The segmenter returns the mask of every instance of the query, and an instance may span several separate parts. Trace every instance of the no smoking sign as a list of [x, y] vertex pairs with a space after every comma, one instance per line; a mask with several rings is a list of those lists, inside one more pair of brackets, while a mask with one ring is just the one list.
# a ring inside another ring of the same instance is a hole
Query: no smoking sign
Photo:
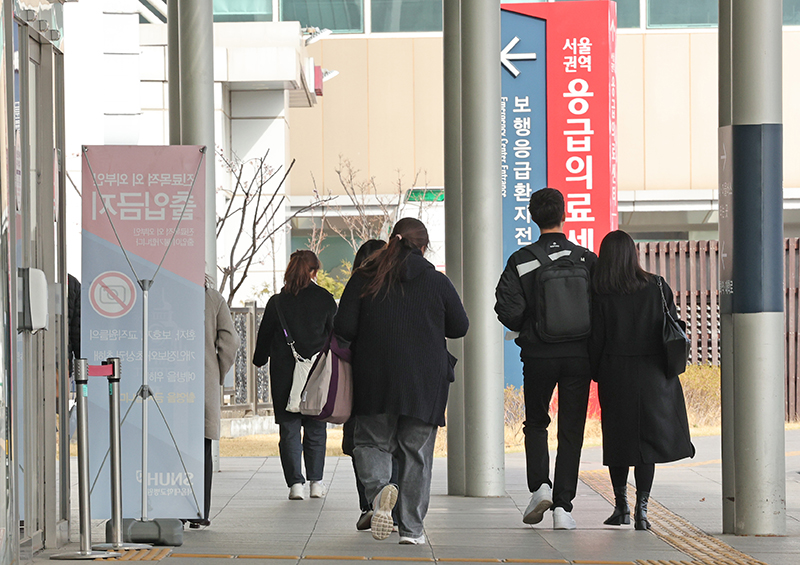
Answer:
[[127, 314], [134, 306], [136, 299], [136, 294], [134, 285], [130, 278], [121, 272], [104, 272], [96, 277], [92, 283], [89, 292], [89, 296], [92, 307], [99, 314], [107, 318], [118, 318]]

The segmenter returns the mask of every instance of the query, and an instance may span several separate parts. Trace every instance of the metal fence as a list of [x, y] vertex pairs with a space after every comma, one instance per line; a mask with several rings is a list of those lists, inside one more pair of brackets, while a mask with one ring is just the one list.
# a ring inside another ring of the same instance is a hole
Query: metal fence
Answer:
[[247, 415], [265, 414], [272, 411], [272, 404], [269, 386], [269, 378], [268, 365], [257, 369], [252, 363], [258, 330], [263, 314], [263, 308], [257, 308], [255, 302], [248, 302], [245, 307], [231, 309], [234, 323], [240, 338], [240, 346], [234, 361], [234, 382], [232, 387], [223, 387], [223, 393], [222, 412], [224, 417], [239, 417]]
[[[719, 300], [718, 241], [669, 241], [637, 244], [641, 264], [644, 269], [664, 276], [675, 293], [676, 303], [680, 316], [687, 324], [687, 332], [691, 341], [691, 363], [719, 365], [720, 355]], [[785, 416], [788, 421], [800, 420], [800, 347], [798, 329], [798, 287], [800, 283], [800, 238], [786, 238], [785, 244], [784, 279], [785, 305]]]
[[[690, 363], [719, 365], [720, 355], [718, 241], [668, 241], [639, 243], [637, 247], [641, 265], [646, 270], [663, 276], [675, 293], [675, 301], [680, 317], [687, 322], [687, 330], [691, 343]], [[267, 366], [257, 369], [251, 363], [258, 327], [264, 311], [251, 302], [246, 308], [232, 308], [235, 323], [241, 339], [241, 345], [235, 360], [235, 386], [224, 389], [223, 413], [227, 416], [264, 413], [272, 409]], [[800, 419], [800, 335], [798, 331], [800, 297], [798, 291], [800, 284], [800, 238], [786, 239], [785, 248], [786, 390], [786, 417], [790, 420]]]
[[718, 241], [669, 241], [641, 243], [637, 244], [640, 263], [645, 270], [663, 276], [675, 294], [675, 302], [679, 315], [687, 324], [687, 333], [691, 341], [690, 363], [719, 365], [719, 303], [718, 280]]

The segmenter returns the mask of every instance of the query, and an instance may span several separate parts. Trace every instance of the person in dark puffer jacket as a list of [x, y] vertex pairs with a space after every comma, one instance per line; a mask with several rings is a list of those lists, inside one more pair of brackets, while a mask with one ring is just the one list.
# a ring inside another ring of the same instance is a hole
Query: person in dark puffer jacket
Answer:
[[[353, 412], [356, 416], [354, 435], [356, 464], [369, 500], [373, 501], [372, 532], [374, 539], [385, 539], [391, 534], [393, 524], [391, 512], [399, 498], [397, 518], [401, 544], [424, 544], [423, 521], [429, 505], [433, 453], [437, 427], [443, 425], [449, 386], [454, 379], [455, 358], [446, 350], [446, 338], [459, 338], [467, 333], [469, 321], [460, 299], [450, 280], [423, 257], [429, 243], [427, 230], [422, 222], [413, 218], [402, 218], [395, 226], [387, 246], [353, 274], [344, 291], [334, 323], [335, 333], [350, 342], [353, 353], [354, 397]], [[393, 454], [398, 458], [400, 472], [397, 486], [390, 483]]]

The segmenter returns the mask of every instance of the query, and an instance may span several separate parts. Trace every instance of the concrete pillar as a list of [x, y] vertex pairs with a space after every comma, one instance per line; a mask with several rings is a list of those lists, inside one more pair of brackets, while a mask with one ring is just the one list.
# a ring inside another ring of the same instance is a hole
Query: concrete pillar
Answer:
[[732, 0], [732, 64], [733, 226], [735, 245], [733, 252], [733, 308], [735, 436], [735, 533], [742, 535], [786, 535], [784, 416], [784, 325], [783, 304], [784, 251], [782, 189], [782, 0]]
[[720, 295], [721, 406], [722, 498], [722, 513], [723, 533], [733, 534], [735, 529], [734, 424], [734, 388], [733, 297], [730, 293], [732, 277], [733, 221], [731, 124], [732, 120], [731, 93], [731, 0], [719, 0], [719, 76], [719, 159], [718, 163], [719, 207], [719, 246], [720, 260], [719, 265]]
[[483, 0], [461, 0], [462, 117], [463, 255], [463, 298], [471, 323], [464, 345], [465, 415], [465, 462], [466, 494], [470, 496], [500, 496], [505, 494], [504, 471], [504, 430], [502, 329], [493, 310], [495, 285], [502, 269], [502, 234], [500, 180], [500, 11], [497, 3]]
[[[215, 164], [213, 44], [213, 0], [178, 0], [168, 3], [168, 19], [175, 19], [177, 11], [177, 25], [168, 23], [168, 50], [170, 86], [170, 144], [203, 145], [207, 147], [205, 164], [206, 184], [205, 188], [206, 208], [206, 225], [205, 258], [207, 274], [216, 282], [216, 211], [215, 207], [216, 197]], [[173, 104], [178, 104], [179, 124], [175, 108]], [[177, 82], [173, 81], [177, 71], [178, 77]], [[178, 47], [176, 57], [175, 48], [176, 39]], [[175, 133], [175, 129], [181, 132], [179, 136]], [[178, 93], [173, 87], [177, 84]]]
[[[462, 251], [461, 113], [461, 33], [460, 0], [444, 0], [443, 8], [444, 80], [444, 113], [445, 161], [444, 165], [445, 187], [445, 237], [446, 271], [459, 294], [463, 294]], [[456, 381], [451, 385], [447, 413], [448, 475], [448, 495], [464, 495], [466, 491], [464, 420], [465, 416], [464, 401], [463, 340], [448, 340], [448, 347], [452, 354], [462, 361], [456, 365]]]

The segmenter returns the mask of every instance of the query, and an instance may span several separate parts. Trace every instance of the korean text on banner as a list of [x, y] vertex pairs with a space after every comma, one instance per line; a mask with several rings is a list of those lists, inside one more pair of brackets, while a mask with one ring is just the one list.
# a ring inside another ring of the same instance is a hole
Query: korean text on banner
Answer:
[[[565, 196], [566, 209], [565, 234], [570, 240], [595, 252], [605, 234], [617, 228], [616, 83], [615, 68], [616, 4], [607, 0], [501, 5], [501, 62], [502, 83], [501, 106], [501, 193], [503, 201], [503, 253], [505, 261], [516, 250], [537, 240], [539, 232], [527, 209], [530, 194], [546, 186], [559, 189]], [[505, 354], [506, 384], [522, 385], [519, 350], [508, 340]]]
[[[154, 281], [149, 291], [149, 338], [148, 383], [155, 396], [148, 400], [148, 518], [192, 518], [203, 505], [204, 407], [204, 326], [205, 166], [198, 166], [204, 154], [199, 146], [85, 146], [83, 168], [82, 317], [82, 354], [94, 365], [110, 357], [121, 358], [122, 378], [120, 384], [121, 412], [128, 415], [122, 426], [123, 515], [138, 516], [141, 508], [141, 451], [142, 441], [141, 400], [136, 395], [142, 384], [142, 292], [137, 278]], [[89, 390], [90, 448], [90, 473], [93, 484], [92, 515], [97, 518], [110, 518], [108, 462], [101, 468], [108, 446], [108, 395], [106, 379], [92, 379]], [[117, 235], [134, 269], [129, 265], [118, 242]], [[170, 431], [180, 451], [175, 450]], [[133, 402], [139, 406], [128, 413]]]

